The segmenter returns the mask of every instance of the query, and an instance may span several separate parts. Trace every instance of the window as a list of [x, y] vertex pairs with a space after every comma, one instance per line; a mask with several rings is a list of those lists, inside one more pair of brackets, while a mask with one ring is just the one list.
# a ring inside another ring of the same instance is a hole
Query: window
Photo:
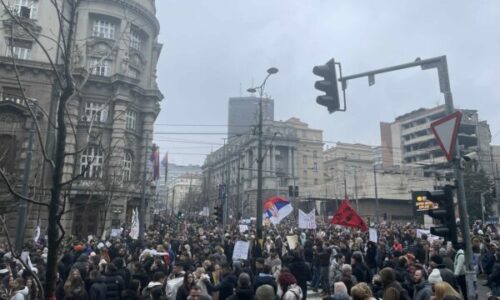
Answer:
[[113, 22], [105, 20], [99, 19], [98, 20], [94, 20], [92, 34], [92, 36], [96, 37], [100, 37], [110, 39], [114, 39], [115, 33], [115, 25]]
[[111, 61], [109, 60], [103, 60], [95, 58], [91, 58], [89, 66], [90, 72], [92, 75], [103, 76], [109, 76], [111, 73]]
[[[86, 179], [92, 179], [101, 178], [102, 174], [101, 173], [103, 162], [103, 155], [102, 151], [99, 147], [95, 146], [90, 146], [84, 150], [81, 156], [80, 165], [80, 172], [85, 172], [83, 177]], [[91, 166], [85, 171], [85, 170], [89, 164]]]
[[32, 47], [30, 42], [28, 42], [14, 41], [13, 45], [12, 46], [9, 42], [9, 45], [7, 49], [7, 56], [12, 56], [16, 58], [17, 59], [27, 60], [31, 58], [31, 49]]
[[36, 0], [16, 0], [14, 6], [14, 12], [19, 16], [23, 18], [25, 18], [36, 19], [38, 10], [38, 1]]
[[314, 172], [318, 172], [318, 163], [316, 162], [314, 162], [313, 168]]
[[138, 79], [139, 75], [139, 71], [134, 68], [129, 66], [128, 72], [128, 76], [129, 76], [135, 79]]
[[143, 39], [139, 32], [135, 30], [131, 30], [130, 35], [130, 48], [132, 48], [140, 51], [142, 47], [143, 41]]
[[105, 123], [107, 120], [107, 105], [103, 103], [91, 102], [86, 102], [85, 106], [85, 110], [84, 121], [92, 122], [97, 123]]
[[132, 154], [128, 151], [126, 151], [124, 156], [123, 175], [123, 181], [130, 181], [131, 177], [131, 175], [133, 160]]
[[126, 117], [126, 128], [129, 129], [135, 130], [136, 128], [136, 124], [137, 114], [136, 112], [131, 110], [127, 110]]
[[315, 149], [313, 152], [313, 158], [317, 158], [317, 152]]

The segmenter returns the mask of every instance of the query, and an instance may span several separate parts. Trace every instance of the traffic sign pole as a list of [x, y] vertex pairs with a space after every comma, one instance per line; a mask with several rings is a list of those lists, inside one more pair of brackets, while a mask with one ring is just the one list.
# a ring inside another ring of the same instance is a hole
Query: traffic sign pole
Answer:
[[[374, 76], [378, 74], [390, 72], [415, 67], [420, 67], [424, 70], [431, 69], [437, 69], [438, 73], [440, 90], [443, 94], [445, 99], [446, 114], [454, 114], [453, 99], [450, 86], [447, 62], [446, 56], [441, 56], [428, 59], [422, 59], [418, 58], [412, 62], [380, 69], [342, 77], [338, 79], [342, 84], [343, 87], [347, 87], [347, 81], [350, 80], [363, 77], [368, 77], [371, 86], [374, 82]], [[475, 288], [476, 276], [472, 266], [472, 251], [470, 235], [470, 230], [464, 190], [463, 174], [460, 164], [460, 151], [458, 146], [458, 141], [455, 141], [454, 151], [450, 151], [453, 163], [456, 182], [458, 203], [463, 237], [463, 241], [465, 245], [466, 273], [468, 298], [473, 300], [476, 296]]]

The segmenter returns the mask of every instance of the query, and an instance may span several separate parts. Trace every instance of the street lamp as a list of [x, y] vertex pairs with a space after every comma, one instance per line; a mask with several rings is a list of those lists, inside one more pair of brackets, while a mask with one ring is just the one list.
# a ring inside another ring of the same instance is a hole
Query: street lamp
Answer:
[[264, 158], [262, 154], [263, 143], [262, 139], [263, 135], [263, 95], [266, 82], [270, 76], [278, 72], [277, 68], [272, 67], [267, 70], [267, 75], [260, 86], [247, 89], [248, 92], [252, 93], [259, 92], [259, 105], [258, 140], [258, 147], [257, 160], [258, 170], [257, 187], [257, 191], [256, 228], [256, 235], [257, 241], [262, 240], [262, 225], [263, 205], [262, 201], [263, 193], [263, 182], [262, 167]]

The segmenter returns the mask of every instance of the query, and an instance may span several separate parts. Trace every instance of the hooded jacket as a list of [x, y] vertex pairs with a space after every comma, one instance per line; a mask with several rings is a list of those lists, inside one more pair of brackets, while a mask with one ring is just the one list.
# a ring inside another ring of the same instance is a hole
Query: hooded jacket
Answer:
[[14, 296], [13, 296], [9, 299], [14, 300], [23, 300], [27, 299], [28, 295], [29, 295], [29, 291], [28, 287], [24, 287], [24, 288], [15, 292]]
[[413, 300], [430, 300], [433, 295], [432, 289], [432, 285], [427, 281], [422, 281], [414, 286], [414, 295]]

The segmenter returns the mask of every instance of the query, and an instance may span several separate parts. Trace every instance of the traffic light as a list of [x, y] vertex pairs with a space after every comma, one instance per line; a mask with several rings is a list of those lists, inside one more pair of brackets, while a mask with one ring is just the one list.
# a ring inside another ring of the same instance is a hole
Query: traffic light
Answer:
[[288, 188], [288, 191], [289, 197], [298, 197], [299, 195], [299, 187], [297, 186], [293, 186], [291, 184]]
[[426, 196], [427, 200], [437, 204], [438, 208], [429, 209], [427, 214], [434, 219], [439, 221], [440, 225], [436, 226], [430, 228], [430, 234], [438, 236], [445, 238], [447, 241], [451, 241], [455, 246], [457, 243], [457, 227], [455, 217], [455, 213], [453, 199], [453, 191], [451, 186], [445, 186], [444, 189], [427, 192]]
[[216, 223], [220, 223], [222, 220], [222, 207], [220, 206], [215, 206], [214, 209], [214, 213], [213, 213], [215, 217], [215, 221]]
[[333, 58], [324, 65], [316, 66], [313, 69], [313, 74], [324, 78], [321, 80], [315, 82], [315, 88], [326, 93], [326, 95], [322, 95], [317, 97], [316, 102], [319, 104], [327, 107], [330, 113], [340, 110], [340, 103], [338, 87], [337, 82], [337, 78], [334, 59]]

